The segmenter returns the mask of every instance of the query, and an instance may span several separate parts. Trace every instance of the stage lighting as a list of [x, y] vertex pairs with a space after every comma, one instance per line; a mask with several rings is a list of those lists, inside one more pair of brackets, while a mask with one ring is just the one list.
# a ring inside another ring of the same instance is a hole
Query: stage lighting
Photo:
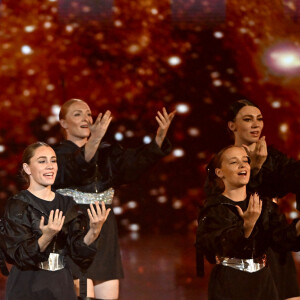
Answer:
[[274, 73], [279, 75], [284, 74], [291, 75], [300, 73], [300, 47], [297, 47], [292, 44], [279, 44], [281, 45], [276, 45], [267, 50], [264, 56], [264, 61], [268, 68]]

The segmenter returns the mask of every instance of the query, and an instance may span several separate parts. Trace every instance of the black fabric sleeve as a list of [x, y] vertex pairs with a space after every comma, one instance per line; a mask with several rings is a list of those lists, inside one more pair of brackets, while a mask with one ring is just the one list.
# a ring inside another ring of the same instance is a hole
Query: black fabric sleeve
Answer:
[[201, 248], [203, 253], [211, 263], [215, 262], [211, 259], [218, 255], [223, 256], [236, 257], [235, 253], [241, 253], [246, 246], [252, 243], [251, 238], [245, 238], [242, 218], [236, 215], [225, 205], [219, 205], [207, 209], [204, 215], [200, 215], [197, 236], [197, 243]]
[[68, 247], [69, 251], [69, 254], [74, 261], [83, 269], [87, 269], [92, 262], [96, 253], [96, 247], [95, 242], [88, 246], [84, 242], [84, 237], [87, 232], [84, 228], [88, 222], [87, 217], [82, 214], [74, 219], [69, 225], [68, 229], [69, 229], [67, 240]]
[[129, 149], [125, 150], [119, 145], [114, 145], [112, 149], [110, 157], [111, 159], [111, 165], [112, 171], [114, 175], [114, 185], [119, 185], [124, 183], [128, 183], [136, 180], [147, 171], [156, 163], [163, 157], [167, 155], [171, 152], [171, 145], [168, 139], [165, 139], [163, 143], [161, 148], [156, 144], [155, 139], [149, 144], [133, 149]]
[[282, 197], [289, 193], [295, 193], [300, 196], [300, 162], [288, 157], [284, 154], [276, 149], [272, 147], [268, 147], [268, 156], [260, 171], [254, 176], [252, 176], [248, 185], [248, 188], [259, 193], [260, 196], [269, 197]]
[[6, 249], [6, 255], [12, 263], [22, 269], [33, 267], [36, 267], [39, 262], [47, 261], [49, 254], [40, 252], [38, 241], [39, 237], [42, 235], [41, 231], [33, 231], [32, 227], [31, 212], [32, 214], [31, 207], [22, 201], [14, 198], [11, 198], [8, 203], [5, 213], [4, 218], [5, 234], [4, 234]]
[[275, 250], [279, 252], [292, 251], [300, 251], [300, 237], [297, 236], [296, 228], [296, 224], [300, 219], [296, 219], [290, 224], [288, 224], [284, 214], [281, 213], [279, 208], [276, 203], [272, 203], [272, 207], [270, 215], [271, 242], [271, 247]]
[[93, 159], [91, 162], [86, 162], [84, 155], [84, 148], [79, 148], [72, 151], [65, 151], [62, 149], [60, 149], [64, 147], [59, 147], [55, 149], [57, 157], [58, 170], [54, 185], [55, 189], [63, 188], [76, 185], [80, 185], [82, 182], [82, 178], [91, 177], [95, 171], [95, 163]]

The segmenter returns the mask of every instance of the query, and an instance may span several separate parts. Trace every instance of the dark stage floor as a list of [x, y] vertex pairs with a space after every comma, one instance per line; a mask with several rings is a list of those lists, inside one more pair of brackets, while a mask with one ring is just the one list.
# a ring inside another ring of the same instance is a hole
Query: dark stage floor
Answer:
[[[194, 236], [186, 236], [173, 234], [172, 236], [160, 235], [148, 235], [138, 238], [134, 235], [120, 238], [120, 242], [122, 250], [122, 254], [126, 278], [121, 281], [121, 285], [120, 300], [151, 300], [155, 299], [160, 300], [206, 300], [207, 281], [211, 267], [207, 263], [206, 268], [206, 275], [204, 279], [197, 278], [195, 275], [195, 256], [193, 244]], [[4, 299], [5, 287], [5, 279], [1, 275], [0, 280], [0, 300]], [[296, 254], [295, 257], [299, 274], [300, 274], [300, 254]]]

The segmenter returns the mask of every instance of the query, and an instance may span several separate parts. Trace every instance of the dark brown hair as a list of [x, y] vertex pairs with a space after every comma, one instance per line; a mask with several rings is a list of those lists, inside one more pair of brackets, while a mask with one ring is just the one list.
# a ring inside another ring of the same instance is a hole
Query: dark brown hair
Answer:
[[241, 99], [241, 100], [236, 101], [232, 103], [229, 107], [227, 115], [227, 121], [235, 121], [235, 119], [239, 111], [245, 106], [251, 106], [255, 107], [259, 109], [259, 108], [257, 105], [250, 101], [245, 99]]
[[34, 155], [37, 148], [44, 146], [52, 148], [46, 143], [38, 141], [38, 142], [32, 144], [26, 147], [24, 151], [23, 150], [22, 160], [22, 164], [21, 175], [24, 180], [27, 184], [30, 182], [29, 177], [29, 175], [25, 172], [23, 168], [23, 164], [25, 163], [29, 165], [31, 159]]

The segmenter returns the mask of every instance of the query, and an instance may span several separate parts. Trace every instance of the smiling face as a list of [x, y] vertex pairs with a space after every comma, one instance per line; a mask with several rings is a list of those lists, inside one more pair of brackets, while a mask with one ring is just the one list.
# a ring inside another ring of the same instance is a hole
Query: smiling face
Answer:
[[34, 189], [38, 189], [51, 186], [54, 182], [57, 172], [57, 168], [56, 155], [53, 149], [49, 146], [41, 146], [36, 149], [33, 155], [30, 159], [29, 163], [23, 163], [23, 168], [26, 174], [29, 176], [30, 188]]
[[239, 188], [245, 186], [249, 182], [250, 174], [250, 169], [249, 158], [244, 148], [240, 147], [231, 147], [224, 151], [221, 158], [221, 164], [220, 168], [216, 168], [215, 171], [216, 175], [222, 180], [225, 186], [225, 190]]
[[61, 126], [65, 129], [67, 139], [72, 141], [79, 146], [84, 145], [88, 138], [90, 134], [90, 130], [88, 125], [93, 123], [90, 107], [83, 101], [75, 101], [69, 106], [65, 116], [60, 121]]
[[262, 116], [261, 112], [257, 107], [253, 106], [246, 105], [240, 109], [236, 116], [234, 121], [229, 121], [228, 124], [229, 129], [234, 133], [235, 139], [235, 144], [239, 146], [243, 144], [248, 146], [258, 141], [261, 135], [262, 130], [264, 125]]

